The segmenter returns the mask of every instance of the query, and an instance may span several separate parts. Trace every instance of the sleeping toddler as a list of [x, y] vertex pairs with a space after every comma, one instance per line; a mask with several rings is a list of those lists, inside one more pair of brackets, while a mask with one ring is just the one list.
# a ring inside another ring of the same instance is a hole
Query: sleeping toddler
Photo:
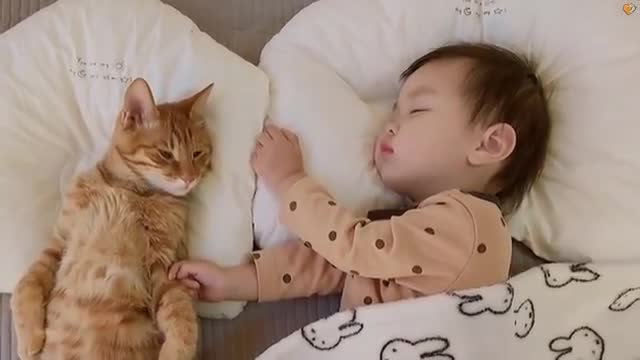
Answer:
[[205, 301], [244, 300], [268, 301], [342, 292], [341, 310], [361, 306], [491, 285], [507, 280], [511, 258], [511, 238], [503, 217], [516, 209], [542, 170], [550, 132], [550, 120], [542, 87], [532, 69], [525, 61], [505, 49], [481, 44], [457, 44], [438, 48], [415, 61], [401, 76], [401, 88], [393, 108], [392, 119], [378, 136], [373, 153], [375, 167], [385, 186], [411, 200], [413, 207], [399, 211], [372, 211], [365, 217], [356, 216], [305, 172], [298, 139], [288, 130], [268, 124], [257, 139], [251, 161], [254, 169], [281, 202], [280, 219], [300, 238], [283, 245], [254, 252], [252, 261], [239, 266], [222, 267], [210, 262], [190, 260], [173, 264], [169, 277], [181, 280]]

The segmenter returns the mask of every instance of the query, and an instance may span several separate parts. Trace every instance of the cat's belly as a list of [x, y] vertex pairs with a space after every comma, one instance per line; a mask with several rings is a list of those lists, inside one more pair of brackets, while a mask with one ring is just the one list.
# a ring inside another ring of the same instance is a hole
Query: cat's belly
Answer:
[[127, 302], [133, 306], [138, 307], [146, 306], [149, 302], [150, 290], [147, 285], [149, 281], [141, 259], [137, 259], [138, 263], [127, 266], [117, 262], [110, 262], [106, 259], [98, 258], [75, 262], [67, 262], [63, 260], [56, 279], [56, 293], [62, 292], [79, 299], [116, 299]]
[[155, 359], [161, 343], [161, 335], [150, 315], [150, 291], [147, 286], [148, 280], [140, 257], [125, 256], [116, 261], [112, 257], [86, 253], [79, 257], [88, 260], [62, 262], [50, 300], [47, 306], [47, 317], [46, 342], [41, 359], [110, 359]]
[[127, 303], [132, 307], [140, 308], [146, 306], [150, 297], [148, 285], [149, 281], [145, 263], [149, 242], [144, 230], [137, 222], [134, 216], [127, 216], [128, 211], [122, 210], [120, 206], [113, 206], [111, 210], [97, 216], [89, 217], [70, 229], [66, 249], [56, 276], [56, 293], [63, 293], [76, 299], [116, 299]]
[[87, 297], [70, 291], [66, 292], [56, 288], [47, 307], [47, 315], [46, 342], [41, 356], [41, 360], [56, 359], [64, 360], [75, 359], [105, 359], [151, 359], [156, 358], [162, 341], [162, 335], [156, 327], [146, 306], [137, 299], [99, 296]]

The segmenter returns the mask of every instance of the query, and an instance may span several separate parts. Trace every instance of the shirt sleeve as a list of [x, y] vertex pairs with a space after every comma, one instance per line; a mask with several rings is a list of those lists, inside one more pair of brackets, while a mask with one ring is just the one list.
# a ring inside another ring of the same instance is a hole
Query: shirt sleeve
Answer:
[[380, 279], [430, 275], [453, 280], [461, 273], [472, 255], [476, 240], [476, 236], [473, 218], [467, 208], [459, 201], [452, 196], [436, 196], [429, 203], [391, 219], [372, 222], [365, 218], [356, 217], [348, 210], [340, 205], [320, 186], [307, 176], [295, 183], [283, 196], [280, 217], [290, 230], [300, 236], [304, 243], [340, 270], [364, 277]]
[[258, 301], [260, 302], [311, 296], [316, 295], [326, 295], [341, 292], [346, 274], [338, 270], [317, 254], [297, 241], [290, 241], [285, 244], [253, 253], [253, 260], [256, 267], [258, 286]]

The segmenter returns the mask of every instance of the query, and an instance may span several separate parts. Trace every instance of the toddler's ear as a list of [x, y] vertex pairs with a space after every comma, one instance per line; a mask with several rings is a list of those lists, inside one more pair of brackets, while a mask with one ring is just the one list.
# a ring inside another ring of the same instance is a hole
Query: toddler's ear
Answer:
[[511, 125], [504, 123], [498, 123], [487, 128], [483, 133], [480, 144], [476, 147], [469, 156], [469, 160], [472, 165], [487, 165], [497, 163], [509, 157], [513, 151], [516, 145], [516, 133], [514, 129]]

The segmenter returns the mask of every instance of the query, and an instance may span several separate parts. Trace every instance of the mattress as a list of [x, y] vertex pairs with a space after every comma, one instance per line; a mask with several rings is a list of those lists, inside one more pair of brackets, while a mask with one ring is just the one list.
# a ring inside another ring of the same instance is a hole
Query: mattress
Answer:
[[[202, 320], [199, 351], [201, 359], [221, 359], [236, 360], [252, 359], [275, 342], [308, 323], [336, 312], [339, 307], [339, 296], [327, 296], [259, 304], [249, 304], [240, 316], [232, 320]], [[260, 52], [266, 42], [294, 15], [301, 9], [316, 0], [189, 0], [164, 0], [169, 4], [175, 7], [193, 20], [200, 28], [222, 44], [254, 64], [258, 61]], [[0, 34], [44, 6], [51, 4], [54, 0], [0, 0]], [[8, 294], [0, 294], [0, 360], [18, 360], [15, 351], [15, 338], [12, 329]], [[519, 243], [515, 243], [511, 271], [513, 275], [543, 262]]]

